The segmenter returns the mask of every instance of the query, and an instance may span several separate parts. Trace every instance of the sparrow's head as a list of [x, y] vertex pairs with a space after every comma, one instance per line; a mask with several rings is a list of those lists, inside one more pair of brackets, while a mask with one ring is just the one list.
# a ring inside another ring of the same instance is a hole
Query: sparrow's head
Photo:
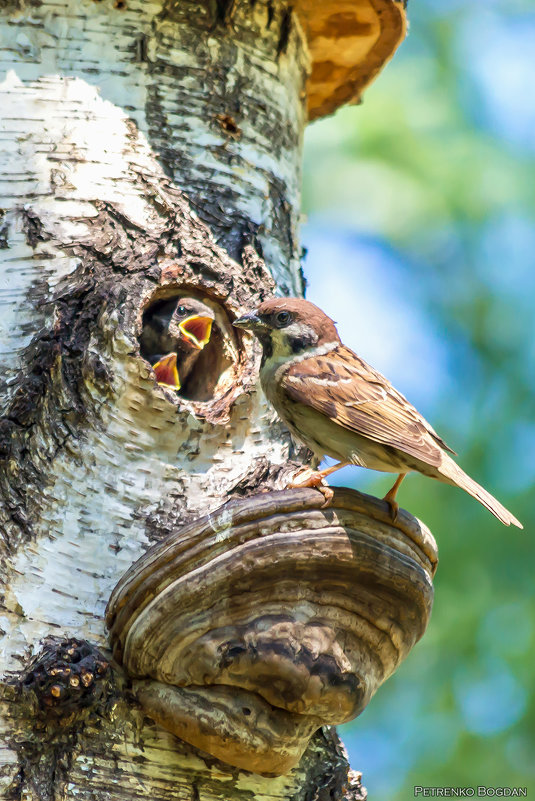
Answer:
[[234, 326], [250, 330], [256, 335], [263, 347], [264, 359], [275, 358], [286, 358], [303, 354], [307, 351], [332, 343], [339, 343], [340, 339], [333, 321], [313, 303], [299, 298], [274, 298], [264, 302], [252, 312], [234, 321]]
[[184, 297], [178, 299], [169, 323], [169, 334], [198, 350], [203, 349], [210, 339], [212, 326], [215, 318], [214, 312], [205, 304], [193, 297]]

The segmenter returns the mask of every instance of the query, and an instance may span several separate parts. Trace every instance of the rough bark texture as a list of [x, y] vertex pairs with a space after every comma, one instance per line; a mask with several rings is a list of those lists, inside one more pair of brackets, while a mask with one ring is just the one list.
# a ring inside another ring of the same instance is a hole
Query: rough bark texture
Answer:
[[[361, 799], [359, 777], [349, 776], [346, 758], [334, 733], [326, 729], [316, 735], [297, 769], [273, 780], [235, 770], [181, 742], [148, 719], [131, 698], [121, 670], [111, 665], [103, 616], [111, 588], [150, 542], [180, 522], [191, 519], [264, 480], [274, 486], [289, 454], [289, 440], [253, 386], [254, 362], [251, 346], [234, 336], [228, 321], [277, 285], [281, 292], [297, 293], [301, 289], [298, 257], [299, 169], [307, 57], [297, 22], [288, 31], [288, 9], [282, 0], [178, 2], [17, 0], [0, 4], [1, 133], [0, 176], [0, 258], [2, 262], [0, 480], [2, 540], [1, 654], [3, 685], [0, 724], [0, 793], [10, 799], [295, 799]], [[157, 385], [149, 364], [140, 358], [138, 338], [145, 307], [181, 289], [206, 293], [217, 312], [219, 337], [199, 379], [200, 389], [187, 399]]]

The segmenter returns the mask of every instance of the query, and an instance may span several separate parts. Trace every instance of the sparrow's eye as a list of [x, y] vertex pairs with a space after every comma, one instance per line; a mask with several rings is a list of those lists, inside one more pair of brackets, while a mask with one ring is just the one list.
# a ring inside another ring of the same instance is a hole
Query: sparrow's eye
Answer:
[[179, 316], [184, 316], [187, 314], [187, 310], [185, 306], [181, 305], [179, 306], [178, 306], [176, 310], [176, 314]]
[[287, 311], [282, 311], [277, 314], [275, 319], [277, 327], [282, 328], [289, 324], [291, 320], [291, 314]]

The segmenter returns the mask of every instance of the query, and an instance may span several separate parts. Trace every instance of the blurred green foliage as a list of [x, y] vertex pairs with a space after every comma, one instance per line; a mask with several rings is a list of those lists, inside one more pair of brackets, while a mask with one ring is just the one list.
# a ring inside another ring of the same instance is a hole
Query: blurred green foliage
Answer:
[[[309, 250], [304, 267], [310, 282], [308, 297], [322, 305], [348, 330], [358, 330], [359, 342], [345, 340], [366, 358], [376, 351], [380, 362], [372, 361], [413, 401], [459, 454], [459, 463], [505, 503], [524, 522], [525, 532], [503, 527], [465, 493], [419, 477], [410, 477], [401, 488], [400, 503], [427, 522], [439, 542], [440, 562], [435, 584], [435, 604], [428, 632], [396, 674], [381, 688], [361, 718], [341, 728], [354, 767], [362, 768], [372, 801], [402, 801], [414, 797], [413, 786], [523, 786], [535, 797], [535, 609], [534, 554], [535, 491], [535, 94], [533, 87], [535, 40], [535, 6], [520, 0], [427, 0], [410, 6], [411, 33], [388, 68], [366, 92], [363, 106], [348, 108], [308, 128], [305, 145], [304, 206], [308, 219], [302, 239]], [[344, 482], [380, 495], [389, 487], [385, 478], [355, 469], [344, 475]], [[382, 319], [396, 319], [395, 337]], [[408, 376], [415, 359], [420, 359], [417, 375]], [[353, 311], [342, 310], [352, 292]], [[362, 312], [372, 303], [373, 315]]]

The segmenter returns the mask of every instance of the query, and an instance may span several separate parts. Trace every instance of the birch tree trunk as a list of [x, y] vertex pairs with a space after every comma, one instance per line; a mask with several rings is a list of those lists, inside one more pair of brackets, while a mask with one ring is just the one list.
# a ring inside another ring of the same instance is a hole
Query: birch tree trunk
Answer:
[[[163, 731], [130, 700], [120, 671], [110, 669], [103, 617], [110, 591], [130, 564], [171, 527], [211, 510], [262, 478], [276, 486], [278, 470], [291, 457], [289, 440], [255, 387], [249, 351], [233, 335], [226, 314], [239, 313], [274, 289], [290, 294], [301, 293], [298, 234], [300, 168], [307, 55], [301, 29], [282, 0], [150, 0], [2, 0], [0, 22], [1, 93], [0, 212], [1, 303], [0, 444], [2, 591], [0, 615], [2, 675], [0, 786], [5, 799], [318, 799], [361, 798], [358, 780], [348, 776], [347, 761], [333, 731], [326, 729], [316, 735], [297, 769], [274, 780], [230, 768]], [[138, 339], [144, 308], [175, 285], [206, 289], [218, 307], [221, 341], [191, 397], [180, 397], [157, 385], [150, 367], [140, 356]], [[67, 678], [54, 666], [61, 657], [72, 665]]]

